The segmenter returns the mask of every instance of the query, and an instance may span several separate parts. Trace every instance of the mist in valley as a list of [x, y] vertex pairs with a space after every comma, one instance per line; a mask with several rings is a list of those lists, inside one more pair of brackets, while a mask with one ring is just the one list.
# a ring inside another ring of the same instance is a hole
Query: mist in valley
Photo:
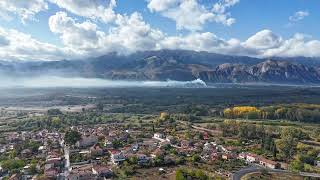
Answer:
[[71, 88], [106, 88], [129, 87], [205, 87], [207, 86], [205, 82], [199, 79], [191, 81], [176, 81], [172, 80], [162, 81], [140, 81], [118, 80], [111, 80], [95, 78], [71, 77], [50, 76], [28, 77], [8, 77], [2, 76], [0, 86], [0, 88], [64, 88], [62, 87]]

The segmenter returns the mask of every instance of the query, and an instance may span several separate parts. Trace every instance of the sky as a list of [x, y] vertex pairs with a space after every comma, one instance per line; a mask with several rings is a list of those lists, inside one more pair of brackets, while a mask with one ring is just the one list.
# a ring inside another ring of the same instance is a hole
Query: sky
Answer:
[[129, 54], [139, 51], [169, 49], [181, 49], [235, 55], [240, 55], [256, 57], [293, 57], [297, 56], [314, 57], [320, 57], [320, 13], [319, 9], [320, 5], [320, 0], [0, 0], [0, 60], [20, 60], [29, 61], [73, 59], [96, 57], [112, 52], [117, 52], [121, 54]]

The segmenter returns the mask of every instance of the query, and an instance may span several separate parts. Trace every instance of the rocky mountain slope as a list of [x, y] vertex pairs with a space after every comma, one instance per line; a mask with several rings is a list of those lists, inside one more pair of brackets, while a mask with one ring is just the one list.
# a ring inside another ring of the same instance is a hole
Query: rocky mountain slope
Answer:
[[75, 77], [101, 78], [119, 80], [166, 80], [168, 79], [182, 81], [187, 81], [196, 79], [200, 79], [206, 82], [219, 83], [253, 83], [257, 82], [272, 83], [303, 84], [320, 84], [320, 60], [305, 58], [290, 58], [286, 60], [282, 58], [271, 58], [276, 60], [270, 60], [239, 56], [231, 56], [202, 52], [175, 50], [163, 50], [159, 51], [154, 51], [138, 52], [127, 56], [111, 53], [104, 56], [82, 60], [69, 60], [45, 62], [0, 62], [0, 73], [11, 76], [24, 77], [49, 75]]

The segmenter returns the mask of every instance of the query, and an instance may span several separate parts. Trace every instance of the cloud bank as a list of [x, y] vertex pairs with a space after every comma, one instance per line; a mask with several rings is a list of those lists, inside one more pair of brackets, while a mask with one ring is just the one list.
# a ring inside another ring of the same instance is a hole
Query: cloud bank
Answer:
[[[11, 19], [14, 14], [24, 23], [37, 19], [37, 14], [46, 11], [53, 5], [59, 7], [58, 11], [50, 15], [48, 19], [48, 25], [50, 32], [61, 40], [62, 46], [55, 45], [40, 41], [26, 33], [0, 27], [0, 60], [53, 60], [86, 58], [103, 55], [112, 52], [117, 52], [121, 54], [127, 54], [139, 51], [169, 49], [182, 49], [234, 55], [240, 55], [256, 57], [270, 57], [274, 56], [289, 57], [297, 56], [320, 57], [320, 41], [304, 34], [298, 33], [291, 37], [284, 38], [268, 29], [263, 29], [244, 40], [240, 40], [236, 38], [224, 39], [211, 32], [203, 32], [203, 27], [209, 23], [224, 24], [227, 28], [236, 22], [236, 18], [231, 15], [231, 9], [241, 2], [238, 0], [218, 0], [205, 6], [198, 0], [146, 0], [147, 10], [151, 13], [158, 14], [175, 22], [178, 33], [182, 30], [187, 33], [175, 35], [168, 35], [160, 29], [152, 27], [138, 11], [130, 14], [123, 14], [116, 12], [117, 0], [30, 0], [26, 1], [12, 0], [1, 0], [0, 5], [0, 19]], [[299, 21], [310, 14], [306, 11], [298, 11], [288, 19], [292, 21]]]

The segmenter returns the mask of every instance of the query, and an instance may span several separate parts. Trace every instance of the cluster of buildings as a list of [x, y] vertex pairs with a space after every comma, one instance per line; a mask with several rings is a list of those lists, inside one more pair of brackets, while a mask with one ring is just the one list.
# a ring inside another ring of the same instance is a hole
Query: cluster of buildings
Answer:
[[[279, 169], [281, 168], [281, 164], [275, 161], [270, 160], [258, 155], [251, 153], [239, 153], [238, 154], [239, 150], [237, 147], [231, 146], [226, 146], [220, 145], [214, 142], [209, 142], [204, 140], [205, 143], [201, 145], [203, 145], [203, 149], [201, 153], [201, 158], [206, 161], [214, 161], [220, 159], [226, 160], [239, 159], [243, 160], [247, 163], [250, 164], [254, 163], [267, 168], [274, 169]], [[185, 140], [180, 141], [180, 146], [175, 146], [179, 149], [177, 150], [188, 151], [196, 150], [197, 144], [192, 144], [191, 141]], [[166, 142], [165, 141], [169, 142], [171, 141], [162, 134], [158, 133], [154, 134], [154, 139], [157, 139], [162, 142]], [[198, 143], [203, 143], [203, 142], [199, 141]]]
[[258, 164], [267, 168], [274, 169], [279, 169], [281, 168], [281, 164], [277, 162], [270, 160], [258, 155], [250, 153], [240, 153], [238, 156], [239, 159], [243, 159], [244, 160], [248, 163], [254, 163]]
[[47, 130], [42, 130], [35, 132], [28, 131], [18, 132], [13, 132], [5, 133], [4, 136], [7, 143], [1, 146], [0, 145], [0, 150], [2, 154], [14, 154], [13, 160], [21, 160], [26, 165], [18, 173], [15, 169], [11, 172], [7, 170], [3, 170], [2, 175], [3, 176], [11, 175], [12, 179], [34, 179], [38, 175], [43, 172], [44, 176], [51, 178], [55, 178], [60, 177], [64, 170], [64, 163], [65, 161], [61, 147], [61, 143], [63, 138], [62, 134], [58, 132], [50, 132]]
[[[32, 179], [40, 175], [50, 179], [84, 180], [91, 179], [106, 179], [114, 176], [114, 170], [118, 168], [126, 161], [144, 167], [155, 166], [155, 159], [162, 157], [163, 165], [170, 164], [176, 160], [171, 153], [166, 152], [166, 147], [174, 148], [178, 157], [188, 157], [198, 153], [203, 162], [220, 160], [242, 159], [248, 163], [256, 163], [268, 168], [276, 169], [280, 167], [278, 163], [250, 153], [237, 153], [240, 151], [236, 147], [220, 145], [214, 142], [210, 142], [208, 134], [203, 132], [201, 140], [189, 140], [181, 136], [172, 136], [161, 133], [146, 132], [138, 128], [133, 127], [128, 130], [124, 127], [117, 124], [109, 124], [104, 126], [91, 127], [81, 126], [70, 128], [77, 131], [81, 134], [80, 140], [71, 146], [66, 146], [64, 142], [64, 133], [56, 132], [51, 132], [44, 130], [33, 132], [9, 133], [5, 134], [7, 144], [0, 147], [0, 151], [4, 153], [14, 149], [16, 146], [25, 141], [31, 140], [39, 144], [37, 151], [27, 148], [22, 150], [16, 158], [24, 159], [28, 162], [21, 172], [13, 175], [9, 172], [3, 175], [22, 176], [26, 179]], [[37, 174], [31, 174], [28, 168], [31, 168], [31, 159], [37, 159], [36, 170], [37, 168]], [[2, 171], [0, 166], [0, 172]]]

